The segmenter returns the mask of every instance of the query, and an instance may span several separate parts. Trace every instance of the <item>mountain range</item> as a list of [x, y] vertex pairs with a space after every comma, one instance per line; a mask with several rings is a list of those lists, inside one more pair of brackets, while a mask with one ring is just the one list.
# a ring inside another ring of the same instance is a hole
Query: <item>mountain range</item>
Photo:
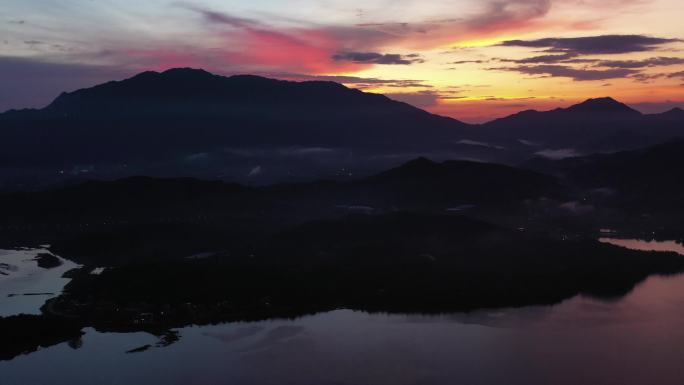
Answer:
[[[120, 331], [163, 330], [189, 325], [302, 314], [342, 308], [372, 311], [437, 312], [556, 303], [582, 293], [610, 298], [623, 295], [651, 274], [674, 274], [684, 270], [682, 258], [672, 253], [641, 253], [603, 244], [595, 239], [605, 233], [646, 238], [683, 239], [681, 187], [677, 166], [684, 161], [684, 141], [672, 141], [644, 149], [645, 145], [675, 138], [682, 129], [682, 110], [646, 116], [610, 98], [592, 99], [568, 108], [544, 112], [527, 111], [482, 125], [471, 125], [428, 113], [407, 104], [326, 82], [295, 83], [250, 76], [219, 77], [199, 70], [179, 69], [158, 73], [148, 72], [120, 82], [114, 82], [62, 95], [44, 109], [13, 111], [0, 115], [0, 180], [6, 189], [25, 190], [0, 193], [0, 240], [9, 245], [49, 245], [49, 251], [85, 266], [66, 275], [72, 279], [61, 295], [41, 308], [43, 315], [0, 319], [14, 339], [0, 350], [0, 360], [74, 337], [82, 327]], [[153, 313], [152, 323], [139, 321]], [[96, 266], [106, 270], [92, 274]]]
[[123, 81], [111, 82], [61, 95], [43, 109], [11, 110], [0, 115], [0, 189], [20, 189], [84, 179], [111, 179], [135, 175], [170, 177], [185, 176], [239, 181], [252, 184], [319, 179], [343, 179], [359, 174], [368, 175], [422, 155], [437, 159], [465, 159], [513, 164], [522, 162], [537, 154], [559, 156], [637, 148], [679, 136], [684, 128], [684, 111], [676, 109], [658, 115], [644, 115], [610, 98], [592, 99], [572, 107], [543, 112], [526, 111], [481, 125], [470, 125], [457, 120], [436, 115], [377, 94], [366, 93], [331, 82], [291, 82], [246, 75], [229, 77], [217, 76], [202, 70], [182, 68], [161, 72], [145, 72]]
[[684, 203], [681, 198], [684, 187], [682, 172], [678, 165], [684, 163], [684, 140], [673, 140], [657, 145], [638, 149], [605, 154], [595, 154], [583, 157], [570, 158], [556, 161], [538, 158], [525, 163], [526, 167], [551, 176], [585, 190], [601, 191], [606, 198], [600, 205], [617, 206], [624, 210], [646, 213], [662, 212], [676, 216], [678, 221], [679, 215], [684, 209]]
[[418, 158], [405, 164], [372, 176], [346, 181], [322, 181], [254, 187], [219, 181], [206, 181], [190, 178], [165, 179], [146, 177], [133, 177], [112, 181], [94, 181], [37, 191], [0, 194], [0, 239], [9, 242], [42, 239], [53, 246], [69, 249], [66, 254], [87, 259], [97, 256], [118, 263], [124, 260], [191, 255], [210, 249], [241, 246], [288, 227], [323, 219], [334, 219], [350, 215], [404, 212], [422, 212], [455, 215], [477, 208], [490, 207], [496, 211], [520, 205], [522, 201], [561, 197], [560, 187], [554, 178], [532, 171], [502, 165], [465, 161], [434, 162], [425, 158]]
[[636, 148], [659, 143], [666, 140], [680, 136], [684, 130], [684, 110], [676, 108], [660, 114], [644, 114], [610, 97], [604, 97], [588, 100], [564, 109], [560, 108], [549, 111], [528, 110], [484, 124], [479, 134], [482, 138], [510, 144], [516, 141], [529, 146], [550, 149], [571, 149], [578, 153], [587, 154], [597, 152], [605, 152]]

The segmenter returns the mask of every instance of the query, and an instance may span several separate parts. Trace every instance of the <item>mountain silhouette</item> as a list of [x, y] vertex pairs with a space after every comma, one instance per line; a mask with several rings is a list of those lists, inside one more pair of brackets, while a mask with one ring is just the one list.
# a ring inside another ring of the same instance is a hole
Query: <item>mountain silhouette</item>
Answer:
[[544, 198], [554, 199], [562, 196], [561, 188], [554, 178], [533, 171], [506, 166], [465, 161], [434, 162], [425, 158], [419, 158], [382, 173], [349, 181], [326, 181], [253, 187], [219, 181], [207, 181], [191, 178], [167, 178], [133, 177], [112, 181], [92, 181], [40, 191], [0, 194], [0, 239], [10, 242], [33, 241], [39, 240], [53, 245], [53, 249], [82, 263], [102, 266], [105, 261], [114, 265], [133, 261], [182, 258], [209, 250], [249, 248], [264, 236], [312, 221], [332, 220], [360, 214], [372, 216], [401, 212], [420, 212], [441, 215], [462, 215], [479, 210], [500, 212], [527, 206], [528, 202]]
[[115, 179], [135, 175], [166, 177], [192, 176], [207, 179], [228, 179], [252, 184], [321, 179], [373, 173], [421, 155], [443, 160], [457, 158], [518, 165], [544, 149], [571, 149], [578, 153], [623, 150], [660, 142], [681, 135], [683, 110], [675, 109], [663, 114], [644, 115], [611, 98], [592, 99], [568, 108], [543, 112], [528, 110], [481, 125], [469, 125], [457, 120], [432, 114], [402, 102], [323, 81], [293, 82], [248, 75], [226, 77], [195, 69], [179, 68], [160, 72], [144, 72], [123, 81], [115, 81], [60, 95], [44, 109], [13, 110], [0, 115], [0, 189], [23, 189], [96, 178]]
[[113, 181], [92, 181], [34, 192], [25, 192], [0, 195], [0, 209], [4, 214], [0, 226], [40, 220], [46, 223], [115, 223], [181, 221], [193, 222], [200, 218], [260, 218], [266, 210], [272, 216], [296, 221], [298, 217], [316, 217], [344, 213], [349, 206], [369, 207], [379, 212], [409, 209], [425, 209], [441, 212], [455, 206], [514, 202], [534, 198], [559, 196], [559, 186], [554, 178], [533, 171], [501, 165], [464, 161], [435, 162], [424, 158], [419, 158], [381, 173], [348, 181], [324, 181], [256, 187], [251, 187], [219, 181], [207, 181], [191, 178], [167, 178], [131, 177]]
[[650, 116], [657, 119], [678, 120], [681, 122], [684, 121], [684, 110], [678, 107], [659, 114], [654, 114]]
[[677, 109], [662, 114], [645, 115], [634, 109], [609, 97], [590, 99], [573, 106], [546, 111], [528, 110], [483, 124], [478, 140], [494, 140], [503, 145], [511, 146], [521, 142], [535, 144], [541, 149], [572, 149], [579, 153], [589, 153], [633, 149], [662, 142], [684, 134], [684, 118]]
[[[684, 184], [680, 169], [677, 165], [684, 163], [684, 140], [673, 140], [665, 143], [641, 149], [604, 154], [599, 154], [556, 161], [536, 159], [527, 163], [528, 167], [537, 171], [554, 175], [586, 191], [603, 191], [608, 194], [604, 205], [617, 206], [625, 210], [646, 213], [661, 212], [660, 221], [665, 217], [674, 216], [678, 222], [684, 212], [684, 202], [682, 195]], [[679, 228], [679, 224], [673, 227]]]
[[[169, 156], [181, 156], [219, 148], [246, 148], [252, 146], [363, 147], [415, 148], [427, 144], [433, 145], [458, 136], [457, 130], [467, 126], [453, 119], [433, 115], [404, 103], [394, 101], [382, 95], [364, 93], [332, 82], [289, 82], [253, 76], [224, 77], [193, 69], [172, 69], [162, 73], [144, 72], [129, 79], [62, 94], [45, 109], [7, 113], [0, 120], [10, 127], [3, 130], [4, 143], [36, 141], [37, 137], [50, 142], [53, 149], [42, 157], [31, 156], [32, 160], [96, 162], [103, 160], [121, 161], [131, 159], [165, 159]], [[22, 127], [12, 131], [12, 125]]]
[[586, 114], [595, 116], [632, 117], [639, 116], [642, 114], [638, 111], [633, 109], [625, 104], [621, 103], [610, 97], [603, 97], [601, 98], [589, 99], [581, 103], [572, 106], [564, 110], [565, 114]]
[[[382, 95], [366, 93], [335, 83], [322, 81], [292, 82], [247, 75], [226, 77], [214, 75], [205, 71], [185, 68], [161, 72], [145, 72], [125, 80], [111, 82], [61, 95], [44, 109], [11, 111], [0, 116], [0, 171], [6, 179], [19, 179], [34, 175], [38, 179], [53, 179], [57, 173], [83, 179], [94, 176], [113, 177], [141, 174], [158, 176], [245, 177], [256, 167], [285, 175], [308, 173], [315, 176], [319, 169], [331, 173], [337, 166], [320, 166], [322, 157], [328, 155], [331, 161], [384, 153], [411, 155], [449, 148], [469, 126], [454, 119], [434, 115], [407, 104], [392, 100]], [[298, 165], [292, 158], [315, 158]]]
[[455, 161], [435, 162], [425, 158], [418, 158], [400, 166], [365, 179], [357, 183], [381, 187], [385, 196], [392, 196], [396, 190], [405, 198], [410, 195], [421, 196], [414, 201], [425, 201], [459, 203], [477, 203], [497, 201], [501, 202], [534, 197], [540, 197], [546, 194], [554, 195], [558, 193], [557, 184], [553, 178], [523, 169], [496, 164], [467, 161]]

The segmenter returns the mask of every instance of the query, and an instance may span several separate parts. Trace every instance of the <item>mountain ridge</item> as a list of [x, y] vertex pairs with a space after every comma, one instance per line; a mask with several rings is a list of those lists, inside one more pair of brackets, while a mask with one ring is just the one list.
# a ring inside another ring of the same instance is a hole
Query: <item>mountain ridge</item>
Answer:
[[[682, 132], [681, 109], [658, 115], [644, 115], [609, 97], [591, 99], [567, 108], [541, 112], [530, 110], [480, 125], [473, 125], [435, 114], [379, 94], [368, 93], [329, 81], [292, 82], [251, 75], [223, 76], [192, 68], [177, 68], [161, 72], [148, 71], [120, 81], [114, 81], [62, 94], [43, 109], [13, 110], [0, 115], [0, 185], [62, 180], [62, 175], [121, 177], [138, 174], [155, 176], [190, 176], [270, 183], [286, 179], [348, 173], [348, 169], [367, 174], [387, 168], [393, 163], [423, 155], [438, 159], [468, 159], [511, 164], [522, 162], [542, 149], [573, 148], [582, 153], [623, 149], [672, 137]], [[537, 147], [523, 143], [539, 143]]]
[[[434, 115], [405, 103], [392, 100], [383, 95], [367, 93], [327, 81], [294, 82], [247, 75], [226, 77], [186, 68], [161, 72], [145, 72], [124, 80], [111, 82], [62, 94], [46, 107], [38, 110], [11, 111], [0, 115], [0, 150], [3, 154], [0, 163], [15, 170], [28, 167], [50, 168], [52, 172], [79, 167], [102, 169], [103, 165], [113, 172], [146, 174], [162, 168], [176, 175], [191, 175], [196, 171], [210, 173], [202, 176], [249, 174], [254, 167], [270, 162], [282, 168], [282, 158], [340, 151], [364, 153], [404, 152], [408, 154], [429, 151], [446, 146], [472, 127], [455, 119]], [[253, 159], [267, 151], [269, 160]], [[240, 163], [239, 173], [225, 167], [237, 167], [236, 157]], [[283, 169], [280, 174], [307, 172]], [[193, 166], [195, 171], [176, 171]]]
[[[164, 71], [144, 71], [123, 80], [111, 81], [80, 89], [69, 92], [63, 92], [44, 108], [35, 108], [11, 109], [0, 113], [0, 116], [12, 112], [30, 112], [56, 108], [66, 99], [95, 91], [100, 91], [138, 82], [146, 82], [163, 80], [180, 80], [184, 82], [200, 80], [204, 81], [223, 80], [260, 82], [266, 84], [270, 83], [316, 85], [326, 85], [332, 88], [342, 89], [359, 92], [365, 95], [377, 95], [402, 104], [407, 105], [432, 115], [455, 121], [463, 124], [467, 124], [456, 118], [430, 113], [408, 103], [398, 101], [377, 93], [368, 93], [352, 88], [348, 88], [341, 84], [333, 81], [319, 80], [295, 81], [270, 78], [258, 75], [242, 74], [227, 76], [213, 74], [205, 70], [187, 67], [181, 67], [168, 69]], [[522, 110], [504, 117], [491, 120], [478, 125], [486, 125], [499, 120], [532, 113], [543, 113], [565, 111], [597, 111], [618, 110], [645, 115], [629, 106], [609, 96], [590, 98], [564, 108], [558, 107], [551, 110], [538, 110], [534, 109]], [[679, 106], [669, 110], [648, 115], [659, 115], [683, 111]]]

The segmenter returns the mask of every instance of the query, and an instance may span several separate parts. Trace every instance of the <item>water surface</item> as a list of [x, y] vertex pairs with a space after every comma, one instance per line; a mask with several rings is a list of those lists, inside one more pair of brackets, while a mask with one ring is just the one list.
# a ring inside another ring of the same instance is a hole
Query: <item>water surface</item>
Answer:
[[19, 314], [40, 314], [40, 308], [48, 299], [59, 295], [69, 279], [62, 277], [65, 272], [79, 266], [71, 261], [60, 258], [62, 264], [56, 268], [47, 269], [39, 267], [35, 258], [39, 253], [50, 253], [47, 249], [36, 248], [38, 249], [23, 248], [21, 249], [0, 249], [0, 316], [7, 316]]
[[[81, 340], [50, 347], [0, 364], [1, 384], [6, 385], [53, 384], [57, 385], [124, 384], [232, 384], [268, 385], [273, 384], [374, 384], [385, 385], [448, 384], [651, 385], [681, 385], [684, 378], [684, 327], [684, 275], [666, 277], [651, 277], [622, 299], [610, 301], [578, 296], [554, 306], [537, 306], [442, 315], [390, 315], [341, 310], [289, 320], [236, 323], [180, 329], [181, 341], [166, 347], [155, 347], [158, 339], [146, 333], [102, 333], [89, 328]], [[138, 353], [125, 353], [147, 345], [152, 348]], [[622, 245], [640, 247], [641, 243], [630, 242]]]
[[611, 244], [617, 246], [628, 248], [633, 250], [646, 251], [674, 252], [684, 256], [684, 245], [677, 241], [671, 240], [660, 241], [656, 240], [630, 239], [604, 237], [599, 239], [600, 242]]
[[611, 303], [580, 296], [554, 306], [499, 310], [436, 316], [371, 314], [342, 310], [295, 319], [183, 328], [180, 342], [164, 348], [153, 347], [142, 353], [124, 353], [141, 346], [156, 343], [157, 339], [145, 333], [123, 334], [99, 333], [89, 328], [82, 341], [52, 347], [0, 364], [2, 383], [7, 385], [48, 384], [375, 384], [593, 384], [641, 384], [680, 385], [684, 376], [684, 327], [684, 276], [652, 277], [623, 299]]

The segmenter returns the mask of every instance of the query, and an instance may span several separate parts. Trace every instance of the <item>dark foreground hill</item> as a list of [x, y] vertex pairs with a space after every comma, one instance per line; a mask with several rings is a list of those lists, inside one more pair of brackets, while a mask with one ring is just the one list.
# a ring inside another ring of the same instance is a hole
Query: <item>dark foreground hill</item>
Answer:
[[502, 209], [519, 206], [526, 200], [560, 197], [563, 193], [554, 178], [531, 171], [500, 165], [463, 161], [433, 162], [423, 157], [377, 175], [345, 182], [328, 181], [260, 187], [250, 187], [217, 181], [212, 182], [193, 179], [163, 179], [137, 177], [108, 182], [93, 182], [42, 191], [0, 195], [0, 209], [3, 213], [0, 223], [5, 239], [15, 242], [25, 241], [52, 243], [55, 249], [81, 261], [103, 265], [139, 258], [143, 256], [165, 259], [210, 251], [242, 248], [260, 236], [286, 227], [324, 218], [334, 218], [357, 212], [375, 214], [399, 211], [421, 211], [442, 213], [473, 207], [489, 207]]
[[637, 150], [587, 156], [554, 161], [539, 159], [531, 161], [527, 164], [530, 168], [560, 177], [568, 182], [585, 189], [603, 189], [613, 195], [614, 205], [621, 205], [625, 208], [642, 209], [649, 208], [654, 209], [680, 211], [684, 209], [684, 170], [680, 165], [684, 164], [684, 141], [676, 140], [662, 144]]
[[682, 221], [684, 214], [684, 176], [681, 165], [684, 164], [684, 141], [676, 140], [662, 144], [637, 150], [619, 152], [572, 158], [556, 161], [538, 158], [527, 163], [528, 167], [557, 177], [566, 190], [573, 190], [585, 211], [585, 220], [591, 220], [598, 227], [617, 229], [644, 238], [684, 239], [684, 225]]

